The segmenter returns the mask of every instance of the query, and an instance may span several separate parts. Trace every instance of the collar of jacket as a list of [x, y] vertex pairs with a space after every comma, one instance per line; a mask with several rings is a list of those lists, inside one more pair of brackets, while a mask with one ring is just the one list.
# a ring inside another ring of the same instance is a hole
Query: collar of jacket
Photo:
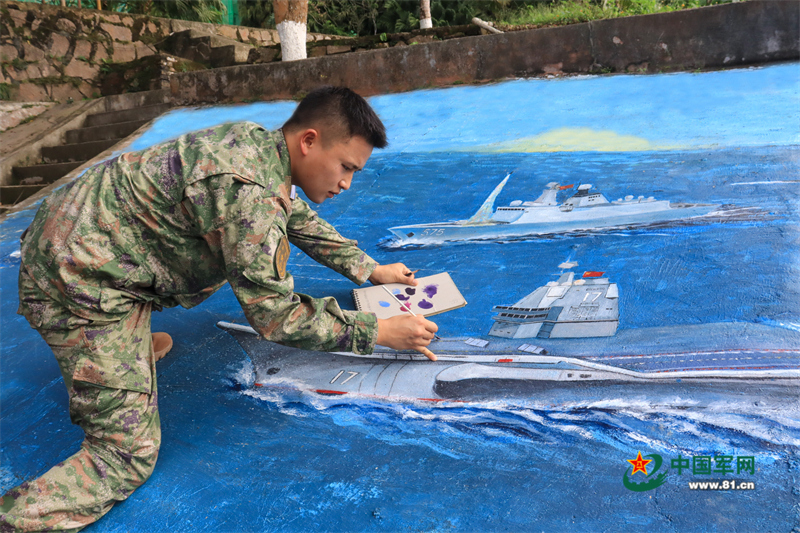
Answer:
[[292, 184], [291, 167], [291, 163], [289, 151], [283, 130], [280, 127], [277, 131], [273, 132], [273, 137], [276, 150], [283, 169], [284, 183], [279, 187], [281, 195], [287, 202], [290, 207], [296, 196], [295, 188]]

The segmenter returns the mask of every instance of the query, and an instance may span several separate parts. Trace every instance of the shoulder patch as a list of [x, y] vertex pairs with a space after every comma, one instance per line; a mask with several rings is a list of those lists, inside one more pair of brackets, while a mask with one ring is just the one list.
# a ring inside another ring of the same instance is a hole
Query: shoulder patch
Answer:
[[290, 248], [287, 236], [282, 236], [281, 238], [274, 256], [274, 267], [279, 279], [283, 280], [286, 276], [287, 272], [287, 264], [290, 253]]

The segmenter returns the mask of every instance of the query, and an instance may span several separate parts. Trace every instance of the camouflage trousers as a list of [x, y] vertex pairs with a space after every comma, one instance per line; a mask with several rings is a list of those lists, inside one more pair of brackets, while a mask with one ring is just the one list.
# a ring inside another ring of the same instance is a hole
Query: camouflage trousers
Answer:
[[26, 482], [6, 493], [0, 500], [0, 531], [76, 531], [97, 520], [111, 509], [115, 502], [124, 500], [151, 475], [157, 459], [161, 436], [154, 371], [151, 393], [102, 386], [82, 380], [74, 374], [76, 362], [119, 350], [136, 350], [138, 356], [148, 359], [155, 370], [150, 328], [151, 303], [137, 304], [117, 321], [105, 323], [87, 320], [71, 313], [41, 292], [22, 267], [20, 282], [21, 311], [35, 327], [52, 349], [60, 367], [69, 395], [69, 411], [72, 422], [83, 429], [86, 437], [77, 453], [52, 468], [37, 479]]

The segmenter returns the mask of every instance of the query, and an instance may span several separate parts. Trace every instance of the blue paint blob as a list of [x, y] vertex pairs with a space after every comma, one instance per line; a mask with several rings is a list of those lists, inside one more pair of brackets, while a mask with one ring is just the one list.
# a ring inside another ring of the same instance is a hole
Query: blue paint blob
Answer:
[[381, 307], [386, 307], [386, 308], [390, 307], [390, 303], [382, 300], [381, 300], [378, 302]]
[[417, 303], [419, 307], [423, 309], [429, 309], [433, 308], [433, 304], [424, 299]]

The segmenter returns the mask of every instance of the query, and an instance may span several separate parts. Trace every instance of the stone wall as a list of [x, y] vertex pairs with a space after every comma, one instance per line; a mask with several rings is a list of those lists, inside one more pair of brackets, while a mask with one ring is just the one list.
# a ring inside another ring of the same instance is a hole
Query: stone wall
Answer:
[[[107, 65], [135, 62], [157, 53], [157, 45], [172, 33], [192, 29], [259, 47], [279, 44], [277, 30], [219, 25], [84, 9], [68, 8], [31, 3], [22, 3], [1, 1], [0, 9], [0, 99], [22, 101], [68, 101], [101, 96], [101, 74], [113, 69]], [[308, 34], [308, 40], [312, 42], [331, 38], [320, 34]]]
[[651, 73], [723, 68], [800, 59], [800, 2], [775, 0], [741, 2], [667, 13], [602, 20], [565, 26], [455, 39], [355, 53], [345, 53], [293, 62], [257, 64], [173, 75], [170, 80], [173, 103], [179, 105], [293, 98], [323, 84], [346, 85], [363, 95], [385, 94], [453, 84], [478, 83], [517, 77], [548, 76], [589, 73]]
[[55, 104], [51, 102], [38, 102], [34, 103], [12, 102], [0, 102], [0, 133], [12, 128], [22, 123], [28, 122], [48, 109]]

